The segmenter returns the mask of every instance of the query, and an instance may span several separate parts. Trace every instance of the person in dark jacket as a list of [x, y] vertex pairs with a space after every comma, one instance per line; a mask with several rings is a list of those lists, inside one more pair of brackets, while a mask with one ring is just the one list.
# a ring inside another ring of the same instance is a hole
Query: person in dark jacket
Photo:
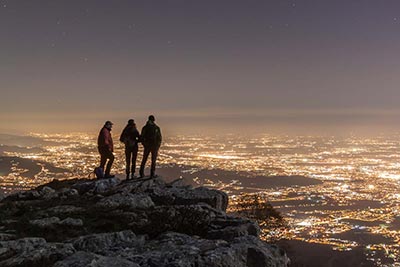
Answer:
[[140, 177], [144, 177], [144, 170], [148, 156], [151, 152], [151, 167], [150, 176], [151, 178], [156, 177], [155, 173], [156, 161], [159, 149], [161, 144], [162, 138], [161, 131], [159, 127], [155, 123], [155, 119], [153, 115], [150, 115], [146, 124], [142, 129], [141, 134], [141, 141], [144, 147], [143, 158], [141, 164], [139, 174], [140, 172]]
[[126, 172], [126, 178], [128, 181], [129, 177], [129, 176], [131, 172], [131, 177], [132, 179], [136, 178], [135, 174], [137, 154], [138, 152], [138, 142], [140, 135], [136, 127], [136, 125], [133, 119], [130, 119], [120, 135], [120, 141], [124, 143], [125, 145]]
[[110, 121], [106, 121], [103, 127], [100, 131], [98, 138], [98, 150], [100, 154], [101, 158], [100, 163], [100, 169], [101, 167], [104, 171], [104, 168], [107, 162], [107, 165], [105, 171], [104, 177], [107, 178], [112, 178], [116, 176], [110, 174], [112, 163], [113, 165], [114, 158], [113, 151], [114, 147], [113, 146], [113, 142], [111, 134], [111, 131], [113, 123]]

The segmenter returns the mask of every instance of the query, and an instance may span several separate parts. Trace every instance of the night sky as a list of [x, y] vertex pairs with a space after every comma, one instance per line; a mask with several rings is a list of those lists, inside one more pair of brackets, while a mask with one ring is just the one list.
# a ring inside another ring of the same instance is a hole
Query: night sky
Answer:
[[275, 1], [203, 0], [115, 1], [27, 0], [0, 0], [0, 82], [1, 96], [0, 131], [35, 131], [42, 132], [89, 131], [99, 129], [106, 120], [113, 120], [117, 129], [122, 128], [129, 118], [135, 118], [139, 125], [144, 123], [147, 116], [152, 113], [167, 132], [243, 132], [285, 130], [317, 130], [332, 128], [350, 131], [359, 128], [365, 130], [400, 129], [400, 0], [352, 0]]

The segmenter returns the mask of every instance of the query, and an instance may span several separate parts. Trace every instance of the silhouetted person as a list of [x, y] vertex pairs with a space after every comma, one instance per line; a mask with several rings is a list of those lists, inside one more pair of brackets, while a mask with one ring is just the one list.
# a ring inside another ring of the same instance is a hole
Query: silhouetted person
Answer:
[[148, 156], [151, 152], [151, 169], [150, 176], [151, 178], [156, 177], [155, 173], [156, 161], [160, 144], [161, 146], [162, 137], [160, 128], [155, 124], [155, 119], [153, 115], [150, 115], [146, 124], [142, 129], [141, 134], [141, 141], [144, 147], [143, 157], [140, 168], [140, 177], [144, 177], [144, 170]]
[[132, 174], [131, 179], [136, 178], [134, 174], [135, 172], [136, 166], [136, 162], [138, 150], [138, 140], [140, 136], [140, 135], [136, 127], [136, 125], [133, 119], [129, 119], [128, 123], [121, 133], [120, 140], [122, 142], [125, 144], [125, 148], [126, 168], [126, 178], [128, 181], [130, 173]]
[[104, 177], [107, 178], [111, 178], [116, 176], [114, 175], [110, 175], [111, 167], [113, 163], [114, 159], [113, 150], [113, 142], [111, 134], [111, 131], [113, 123], [110, 121], [106, 121], [104, 126], [103, 127], [100, 131], [98, 138], [98, 150], [101, 156], [100, 167], [104, 170], [107, 161], [107, 164]]

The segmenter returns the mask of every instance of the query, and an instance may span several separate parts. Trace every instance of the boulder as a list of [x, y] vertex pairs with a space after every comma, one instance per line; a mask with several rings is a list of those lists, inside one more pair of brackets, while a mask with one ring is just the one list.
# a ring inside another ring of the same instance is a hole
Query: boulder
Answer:
[[32, 220], [29, 222], [32, 226], [36, 226], [40, 228], [54, 228], [55, 225], [60, 223], [61, 220], [57, 217], [49, 217], [51, 218], [47, 218]]
[[106, 197], [100, 200], [96, 205], [99, 207], [109, 209], [123, 208], [138, 209], [149, 209], [153, 207], [154, 207], [154, 203], [150, 197], [144, 194], [119, 193], [118, 193], [107, 197]]
[[74, 247], [78, 250], [89, 252], [98, 253], [105, 253], [106, 250], [111, 249], [116, 249], [125, 247], [140, 246], [144, 244], [144, 240], [143, 237], [137, 237], [133, 232], [128, 230], [129, 231], [125, 231], [110, 233], [106, 233], [83, 236], [71, 241]]
[[79, 181], [73, 185], [72, 184], [72, 189], [76, 189], [80, 195], [88, 192], [90, 192], [94, 194], [99, 194], [104, 193], [110, 190], [116, 186], [120, 183], [118, 179], [116, 178], [109, 178], [105, 179], [101, 179], [88, 181], [84, 180], [85, 181], [79, 182]]
[[57, 217], [49, 217], [51, 218], [46, 218], [34, 220], [31, 220], [30, 223], [33, 227], [34, 226], [41, 228], [50, 228], [54, 229], [58, 226], [75, 226], [73, 227], [83, 226], [83, 221], [80, 219], [69, 218], [69, 217], [63, 220], [61, 220]]
[[0, 241], [6, 241], [16, 239], [16, 235], [14, 234], [0, 233]]
[[228, 241], [238, 237], [245, 236], [254, 236], [258, 237], [260, 234], [260, 229], [258, 225], [253, 221], [247, 220], [249, 219], [235, 218], [228, 217], [223, 219], [220, 218], [212, 221], [208, 232], [207, 233], [207, 238], [212, 239], [222, 239]]
[[195, 188], [193, 189], [185, 187], [166, 187], [162, 188], [156, 187], [151, 191], [150, 195], [154, 202], [160, 205], [188, 205], [201, 203], [205, 203], [218, 210], [225, 212], [228, 204], [228, 197], [226, 193], [216, 190], [210, 189], [203, 187]]
[[76, 196], [80, 195], [79, 194], [78, 190], [73, 188], [63, 188], [61, 189], [60, 189], [58, 193], [58, 197], [62, 198], [66, 198]]
[[65, 258], [75, 253], [76, 252], [71, 244], [57, 243], [48, 243], [42, 238], [24, 238], [16, 240], [0, 242], [0, 266], [5, 267], [30, 266], [28, 267], [50, 266], [56, 262]]
[[123, 192], [128, 193], [138, 194], [142, 193], [146, 193], [150, 190], [151, 190], [155, 188], [164, 188], [167, 184], [162, 180], [161, 176], [156, 178], [148, 178], [132, 179], [127, 181], [123, 181], [119, 186], [117, 186], [113, 189], [113, 193]]
[[198, 266], [223, 267], [233, 266], [238, 267], [248, 267], [271, 266], [288, 266], [289, 260], [284, 252], [277, 247], [268, 245], [258, 240], [258, 238], [250, 236], [247, 236], [235, 239], [226, 246], [220, 246], [213, 250], [205, 252], [198, 265]]
[[137, 264], [122, 258], [118, 257], [106, 257], [92, 253], [80, 251], [67, 258], [57, 262], [53, 267], [72, 267], [70, 266], [79, 267], [85, 267], [89, 266], [102, 267], [141, 267]]
[[83, 221], [81, 219], [67, 218], [59, 222], [59, 224], [64, 226], [79, 227], [83, 226]]
[[165, 267], [173, 266], [182, 267], [190, 266], [207, 267], [240, 267], [287, 266], [288, 260], [284, 252], [273, 246], [270, 246], [260, 241], [255, 237], [244, 237], [235, 239], [229, 242], [218, 240], [209, 240], [173, 232], [167, 232], [157, 237], [156, 239], [150, 240], [140, 247], [135, 247], [122, 251], [119, 255], [139, 264], [139, 265], [148, 267], [152, 266]]
[[35, 200], [40, 198], [41, 196], [41, 194], [36, 190], [28, 190], [30, 191], [19, 192], [8, 196], [1, 200], [3, 201], [1, 202], [23, 201], [21, 200]]
[[39, 195], [40, 194], [42, 198], [47, 199], [51, 199], [57, 197], [57, 195], [56, 190], [52, 189], [51, 187], [45, 186], [39, 191]]
[[52, 207], [46, 210], [47, 213], [54, 214], [66, 214], [79, 213], [84, 211], [86, 210], [82, 207], [78, 207], [71, 205], [61, 205], [63, 206], [58, 206]]
[[141, 179], [120, 182], [115, 178], [96, 180], [57, 180], [36, 189], [11, 195], [0, 201], [0, 266], [58, 266], [98, 266], [185, 267], [189, 266], [204, 267], [286, 267], [288, 263], [287, 255], [276, 246], [266, 244], [259, 239], [260, 229], [256, 223], [247, 219], [230, 216], [225, 213], [229, 197], [223, 192], [203, 187], [195, 188], [184, 185], [180, 179], [167, 184], [161, 179]]

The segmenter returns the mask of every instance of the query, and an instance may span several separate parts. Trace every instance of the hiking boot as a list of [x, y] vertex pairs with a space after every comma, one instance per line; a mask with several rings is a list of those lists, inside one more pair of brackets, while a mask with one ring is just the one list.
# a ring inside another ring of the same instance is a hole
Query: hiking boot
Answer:
[[154, 174], [149, 177], [151, 178], [157, 178], [159, 176], [155, 174]]
[[126, 174], [126, 180], [129, 180], [129, 174]]
[[103, 177], [105, 178], [114, 178], [115, 176], [116, 175], [112, 175], [108, 174]]

